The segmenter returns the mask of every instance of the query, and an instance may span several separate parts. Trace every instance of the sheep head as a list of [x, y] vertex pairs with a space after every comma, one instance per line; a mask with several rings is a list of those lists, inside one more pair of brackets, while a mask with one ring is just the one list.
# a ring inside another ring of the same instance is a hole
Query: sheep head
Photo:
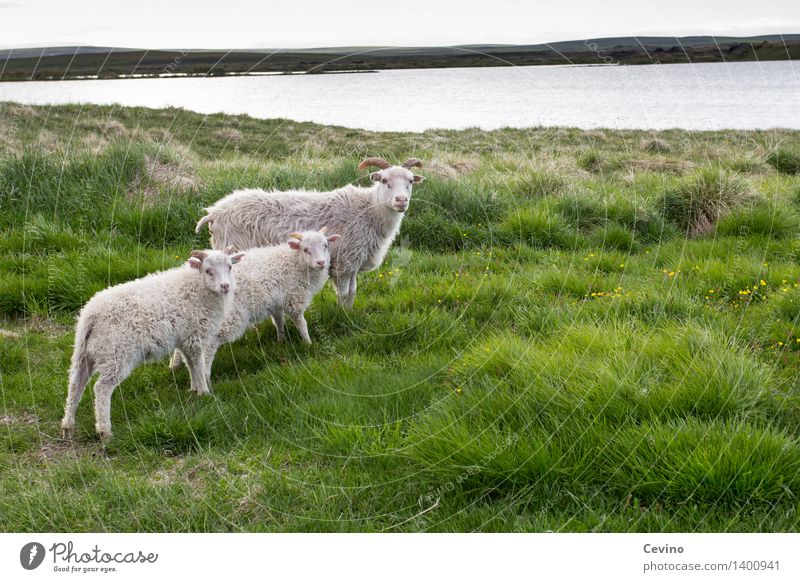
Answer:
[[386, 207], [401, 214], [407, 210], [411, 196], [413, 184], [424, 181], [424, 177], [414, 174], [410, 169], [416, 167], [422, 167], [422, 162], [416, 158], [410, 158], [399, 166], [394, 166], [382, 158], [374, 157], [364, 159], [359, 166], [360, 171], [374, 165], [381, 169], [370, 174], [371, 180], [378, 183], [376, 187], [379, 199]]
[[200, 250], [193, 250], [188, 261], [191, 268], [199, 271], [203, 284], [209, 291], [225, 295], [234, 289], [235, 282], [232, 272], [232, 265], [238, 263], [244, 255], [244, 253], [231, 254], [225, 251], [214, 250], [210, 251]]
[[307, 268], [317, 270], [324, 270], [329, 268], [330, 264], [330, 254], [329, 243], [335, 242], [339, 239], [339, 235], [326, 235], [327, 227], [324, 227], [318, 231], [314, 231], [294, 232], [289, 235], [288, 245], [292, 249], [299, 252], [299, 260], [303, 262]]

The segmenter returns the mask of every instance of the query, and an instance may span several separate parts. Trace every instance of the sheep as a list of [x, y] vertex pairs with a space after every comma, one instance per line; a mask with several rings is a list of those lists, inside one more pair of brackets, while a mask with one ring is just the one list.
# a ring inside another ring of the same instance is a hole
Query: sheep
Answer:
[[[314, 296], [322, 287], [328, 278], [330, 263], [329, 243], [335, 243], [340, 235], [326, 235], [326, 228], [319, 230], [291, 233], [287, 244], [250, 249], [237, 269], [237, 287], [232, 308], [219, 331], [204, 348], [206, 375], [210, 379], [211, 369], [216, 353], [220, 346], [239, 339], [249, 327], [271, 317], [277, 331], [277, 341], [282, 342], [284, 338], [284, 313], [288, 314], [299, 331], [303, 341], [308, 344], [312, 343], [304, 315]], [[180, 368], [183, 359], [179, 348], [174, 353], [170, 366], [174, 369]]]
[[202, 349], [212, 336], [216, 335], [231, 308], [235, 283], [232, 266], [241, 260], [243, 253], [234, 254], [213, 250], [192, 252], [187, 265], [156, 273], [100, 291], [85, 304], [77, 319], [75, 342], [69, 374], [68, 393], [62, 427], [64, 437], [71, 438], [74, 434], [75, 416], [78, 405], [88, 381], [96, 372], [99, 376], [94, 388], [96, 429], [104, 443], [111, 438], [110, 404], [113, 390], [142, 362], [160, 358], [178, 347], [187, 358], [191, 380], [191, 389], [199, 395], [208, 393]]
[[340, 304], [347, 308], [352, 307], [356, 292], [356, 277], [359, 272], [373, 270], [379, 267], [398, 232], [411, 198], [413, 184], [422, 182], [424, 178], [411, 172], [411, 168], [423, 166], [419, 159], [411, 158], [398, 167], [381, 158], [371, 157], [362, 161], [359, 170], [374, 166], [380, 169], [369, 176], [376, 183], [371, 187], [346, 186], [330, 192], [298, 191], [266, 191], [258, 189], [246, 189], [233, 192], [206, 209], [207, 214], [200, 219], [196, 227], [198, 234], [204, 225], [208, 223], [213, 248], [221, 249], [230, 245], [243, 249], [282, 243], [291, 232], [299, 230], [316, 230], [325, 225], [342, 236], [342, 242], [331, 245], [331, 259], [330, 276]]

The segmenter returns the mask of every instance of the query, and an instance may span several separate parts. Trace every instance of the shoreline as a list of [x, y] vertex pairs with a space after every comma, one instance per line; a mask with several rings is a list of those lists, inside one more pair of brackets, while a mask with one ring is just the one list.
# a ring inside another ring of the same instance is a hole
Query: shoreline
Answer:
[[86, 47], [55, 47], [36, 49], [11, 49], [0, 51], [0, 82], [36, 80], [78, 80], [82, 77], [117, 78], [133, 75], [152, 77], [176, 74], [193, 77], [241, 76], [252, 74], [320, 74], [387, 70], [440, 69], [505, 66], [694, 64], [706, 62], [758, 62], [800, 59], [800, 35], [785, 35], [778, 39], [767, 37], [731, 38], [700, 37], [689, 39], [658, 37], [634, 37], [558, 42], [534, 45], [476, 45], [456, 47], [384, 47], [304, 49], [281, 51], [247, 50], [157, 50]]

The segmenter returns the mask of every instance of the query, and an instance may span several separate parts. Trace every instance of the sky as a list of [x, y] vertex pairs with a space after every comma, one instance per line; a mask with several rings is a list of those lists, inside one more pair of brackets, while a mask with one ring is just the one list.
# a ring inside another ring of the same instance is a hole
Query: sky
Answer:
[[596, 37], [619, 36], [755, 35], [759, 34], [800, 33], [800, 0], [569, 0], [551, 1], [499, 0], [405, 0], [398, 2], [355, 0], [213, 0], [0, 0], [0, 48], [87, 45], [145, 48], [291, 48], [333, 46], [444, 45], [483, 43], [535, 43]]

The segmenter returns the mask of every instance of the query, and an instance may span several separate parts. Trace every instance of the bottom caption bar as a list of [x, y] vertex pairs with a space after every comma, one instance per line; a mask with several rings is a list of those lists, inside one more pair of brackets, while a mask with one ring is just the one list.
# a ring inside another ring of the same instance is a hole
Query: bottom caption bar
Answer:
[[333, 581], [433, 579], [485, 580], [512, 577], [516, 579], [667, 580], [800, 580], [797, 555], [800, 544], [800, 534], [361, 534], [339, 535], [311, 534], [0, 534], [0, 580], [86, 579], [140, 580], [150, 577], [200, 575], [205, 579], [214, 576], [254, 576], [277, 580], [315, 577]]

